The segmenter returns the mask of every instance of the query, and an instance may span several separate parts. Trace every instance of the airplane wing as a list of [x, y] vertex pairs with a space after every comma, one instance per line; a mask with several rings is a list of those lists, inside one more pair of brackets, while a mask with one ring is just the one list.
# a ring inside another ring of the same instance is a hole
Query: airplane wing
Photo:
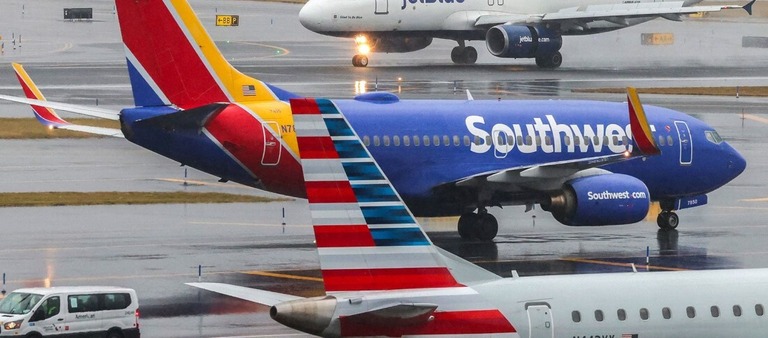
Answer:
[[0, 99], [19, 103], [28, 104], [31, 106], [36, 117], [40, 123], [49, 128], [62, 129], [114, 137], [124, 137], [121, 130], [113, 128], [107, 128], [73, 124], [61, 118], [54, 110], [55, 109], [74, 113], [91, 117], [113, 120], [119, 120], [119, 112], [106, 109], [77, 105], [47, 101], [43, 95], [21, 65], [14, 62], [13, 67], [22, 88], [27, 98], [4, 95], [0, 95]]
[[186, 285], [237, 298], [264, 305], [271, 306], [288, 301], [303, 299], [303, 297], [301, 297], [245, 287], [221, 283], [185, 283]]
[[[613, 163], [656, 155], [660, 154], [660, 150], [655, 142], [639, 97], [635, 88], [627, 88], [628, 109], [633, 142], [624, 153], [600, 156], [556, 162], [542, 163], [537, 165], [516, 167], [500, 171], [483, 173], [462, 179], [455, 183], [458, 186], [474, 186], [484, 182], [515, 184], [525, 186], [546, 187], [548, 183], [552, 183], [558, 188], [561, 180], [586, 171]], [[593, 170], [590, 174], [601, 173]]]
[[650, 18], [661, 17], [671, 20], [680, 21], [680, 15], [692, 14], [702, 12], [715, 12], [730, 9], [743, 9], [752, 16], [752, 6], [756, 0], [752, 0], [744, 6], [733, 5], [693, 6], [685, 6], [683, 1], [667, 2], [645, 2], [604, 5], [592, 5], [580, 7], [574, 7], [562, 9], [556, 12], [533, 15], [521, 20], [519, 16], [489, 14], [478, 17], [474, 26], [486, 26], [509, 23], [558, 23], [565, 27], [583, 27], [590, 22], [602, 20], [621, 25], [629, 25], [624, 21], [631, 18]]

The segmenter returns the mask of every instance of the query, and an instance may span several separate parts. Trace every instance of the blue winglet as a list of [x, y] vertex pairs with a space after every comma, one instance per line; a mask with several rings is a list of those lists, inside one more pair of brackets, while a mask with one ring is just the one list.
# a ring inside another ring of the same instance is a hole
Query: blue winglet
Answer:
[[752, 0], [747, 4], [742, 7], [750, 16], [753, 14], [752, 9], [752, 7], [756, 0]]

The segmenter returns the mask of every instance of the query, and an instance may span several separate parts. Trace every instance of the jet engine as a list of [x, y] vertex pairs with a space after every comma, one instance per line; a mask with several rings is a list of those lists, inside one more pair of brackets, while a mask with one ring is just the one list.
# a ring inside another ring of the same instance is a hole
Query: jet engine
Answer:
[[508, 58], [541, 58], [553, 55], [559, 51], [562, 45], [562, 37], [557, 31], [541, 26], [509, 25], [498, 25], [490, 28], [486, 34], [486, 41], [487, 47], [491, 54], [497, 57]]
[[641, 221], [648, 213], [650, 202], [650, 193], [645, 184], [637, 178], [622, 174], [605, 174], [578, 178], [565, 182], [561, 193], [551, 197], [550, 203], [545, 209], [550, 211], [556, 219], [564, 225], [573, 226], [591, 226], [628, 224]]
[[415, 51], [423, 49], [430, 45], [433, 41], [432, 37], [386, 37], [384, 38], [378, 38], [374, 47], [375, 52], [394, 53], [403, 53]]

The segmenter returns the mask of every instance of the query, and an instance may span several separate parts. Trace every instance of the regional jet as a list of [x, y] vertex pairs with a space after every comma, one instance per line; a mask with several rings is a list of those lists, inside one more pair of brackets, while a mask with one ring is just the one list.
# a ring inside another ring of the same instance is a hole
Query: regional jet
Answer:
[[501, 58], [534, 58], [538, 67], [551, 69], [561, 66], [563, 57], [560, 51], [564, 35], [585, 35], [611, 31], [639, 24], [657, 18], [679, 21], [687, 14], [712, 12], [728, 9], [742, 8], [750, 14], [754, 0], [743, 6], [724, 5], [692, 6], [702, 0], [669, 1], [643, 0], [579, 0], [575, 1], [493, 0], [310, 0], [300, 11], [299, 16], [301, 24], [310, 30], [324, 35], [353, 38], [357, 45], [357, 52], [351, 60], [355, 68], [368, 66], [368, 54], [372, 52], [391, 53], [404, 53], [423, 49], [429, 46], [435, 38], [453, 40], [459, 44], [451, 52], [451, 60], [457, 64], [475, 64], [478, 54], [474, 47], [466, 46], [467, 40], [485, 40], [487, 49], [493, 56]]
[[[465, 239], [493, 240], [498, 231], [498, 221], [487, 208], [518, 205], [530, 210], [538, 205], [567, 226], [594, 226], [637, 223], [647, 215], [651, 201], [658, 201], [662, 210], [656, 221], [661, 228], [672, 229], [680, 224], [676, 210], [705, 205], [708, 193], [729, 182], [743, 171], [747, 163], [711, 126], [691, 116], [665, 108], [641, 105], [636, 95], [628, 95], [628, 103], [560, 100], [402, 100], [390, 93], [376, 92], [334, 102], [361, 136], [367, 147], [416, 216], [459, 216], [458, 233]], [[118, 112], [45, 101], [22, 66], [14, 66], [27, 98], [0, 96], [4, 99], [30, 104], [39, 120], [50, 128], [79, 129], [60, 117], [50, 108], [121, 121], [121, 130], [95, 130], [99, 134], [114, 134], [171, 159], [229, 181], [289, 196], [306, 197], [290, 102], [296, 95], [241, 73], [227, 62], [185, 0], [146, 1], [116, 0], [116, 5], [136, 107], [127, 108]], [[648, 142], [659, 146], [657, 152], [633, 146], [639, 131], [631, 127], [637, 111], [644, 109], [648, 124]], [[365, 169], [357, 173], [360, 177], [379, 178]]]
[[[291, 99], [306, 189], [326, 296], [307, 298], [219, 283], [187, 283], [192, 286], [270, 306], [269, 315], [277, 322], [303, 332], [324, 337], [409, 336], [572, 338], [581, 337], [629, 338], [656, 337], [694, 338], [705, 337], [764, 337], [768, 328], [768, 316], [765, 311], [768, 300], [768, 269], [701, 271], [651, 272], [501, 278], [433, 245], [382, 170], [334, 101], [319, 99]], [[652, 152], [655, 147], [641, 134], [632, 143]], [[631, 123], [642, 125], [642, 113], [638, 112], [639, 120]], [[649, 134], [647, 124], [638, 128]]]

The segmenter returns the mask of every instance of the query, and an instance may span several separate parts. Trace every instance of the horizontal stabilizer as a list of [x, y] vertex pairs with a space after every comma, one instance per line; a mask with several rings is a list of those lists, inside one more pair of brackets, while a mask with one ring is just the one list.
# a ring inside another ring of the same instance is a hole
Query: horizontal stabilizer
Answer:
[[0, 99], [20, 103], [38, 106], [65, 111], [81, 115], [112, 120], [119, 120], [119, 112], [111, 110], [78, 105], [62, 103], [40, 100], [17, 97], [5, 95], [0, 95]]
[[197, 130], [204, 127], [209, 121], [230, 104], [227, 103], [215, 103], [199, 107], [159, 116], [140, 121], [137, 123], [148, 124], [158, 126], [168, 126], [176, 130], [190, 129]]
[[303, 299], [302, 297], [256, 289], [221, 283], [186, 283], [186, 285], [237, 298], [264, 305], [271, 306], [281, 303], [294, 300]]
[[371, 327], [376, 332], [376, 327], [399, 328], [427, 323], [437, 308], [437, 304], [400, 303], [402, 304], [391, 305], [349, 316], [343, 319], [344, 323], [347, 324]]

